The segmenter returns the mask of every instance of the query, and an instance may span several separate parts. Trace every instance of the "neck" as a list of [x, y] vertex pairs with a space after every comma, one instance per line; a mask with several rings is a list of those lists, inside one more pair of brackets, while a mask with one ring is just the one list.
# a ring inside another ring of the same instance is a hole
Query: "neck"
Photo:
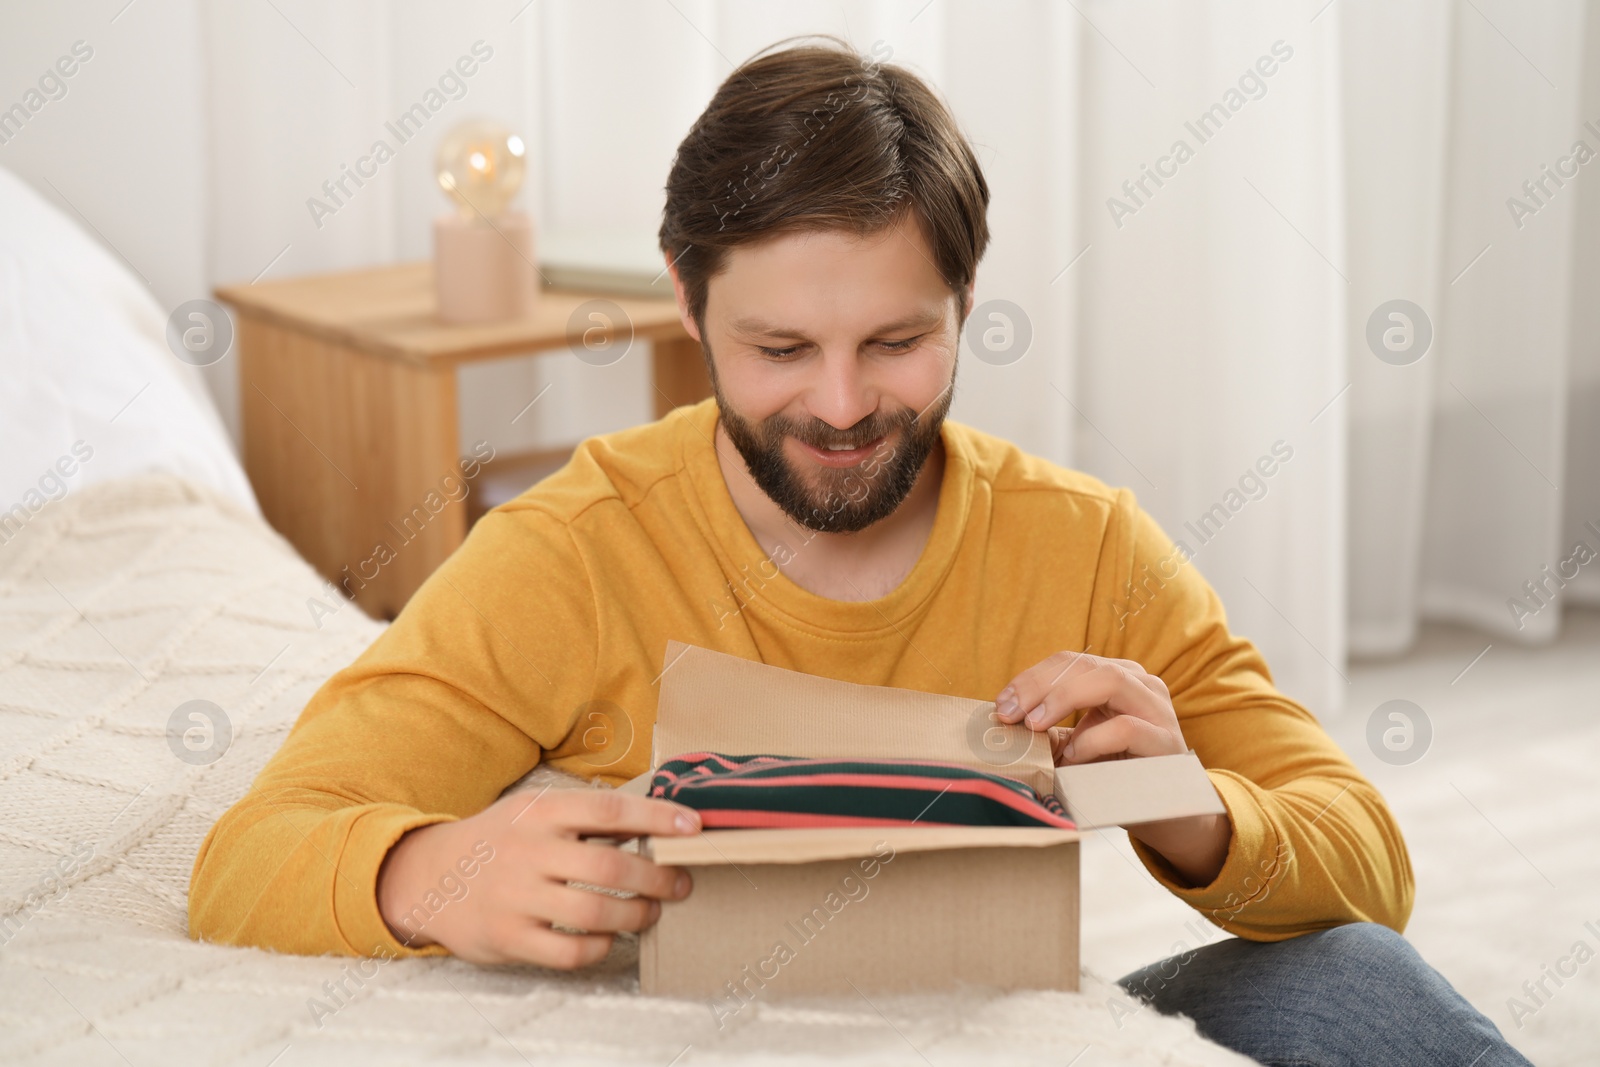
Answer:
[[933, 449], [906, 498], [892, 514], [860, 532], [822, 533], [797, 525], [759, 488], [719, 420], [714, 434], [718, 462], [733, 503], [759, 545], [787, 577], [810, 591], [836, 600], [861, 601], [880, 598], [895, 589], [915, 565], [931, 534], [942, 484], [945, 457], [942, 439]]

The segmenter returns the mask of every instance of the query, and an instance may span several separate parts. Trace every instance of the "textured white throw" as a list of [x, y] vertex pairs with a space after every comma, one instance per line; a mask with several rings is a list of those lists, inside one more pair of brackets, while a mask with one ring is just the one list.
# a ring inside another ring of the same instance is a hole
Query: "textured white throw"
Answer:
[[[757, 1002], [720, 1031], [704, 1001], [643, 998], [637, 992], [637, 942], [625, 936], [604, 965], [575, 975], [527, 968], [483, 969], [449, 959], [384, 962], [298, 957], [190, 942], [185, 935], [187, 883], [196, 850], [211, 824], [247, 787], [320, 683], [369, 644], [383, 627], [338, 599], [274, 531], [217, 492], [170, 476], [154, 475], [89, 487], [43, 509], [0, 552], [0, 1062], [364, 1064], [490, 1062], [846, 1064], [1236, 1064], [1249, 1062], [1199, 1038], [1188, 1023], [1141, 1010], [1117, 1023], [1107, 1004], [1115, 989], [1090, 973], [1080, 994], [1041, 993]], [[214, 763], [168, 741], [169, 718], [189, 700], [208, 700], [224, 710], [232, 739]]]

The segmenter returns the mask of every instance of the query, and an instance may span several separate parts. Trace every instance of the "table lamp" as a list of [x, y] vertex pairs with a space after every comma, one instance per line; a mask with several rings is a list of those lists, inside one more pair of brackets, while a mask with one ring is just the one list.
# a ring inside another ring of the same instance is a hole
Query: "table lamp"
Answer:
[[539, 295], [532, 224], [528, 214], [507, 207], [524, 180], [526, 148], [521, 138], [502, 125], [475, 119], [452, 128], [441, 140], [435, 156], [436, 181], [455, 203], [455, 210], [434, 220], [434, 271], [439, 318], [459, 323], [497, 321], [529, 315]]

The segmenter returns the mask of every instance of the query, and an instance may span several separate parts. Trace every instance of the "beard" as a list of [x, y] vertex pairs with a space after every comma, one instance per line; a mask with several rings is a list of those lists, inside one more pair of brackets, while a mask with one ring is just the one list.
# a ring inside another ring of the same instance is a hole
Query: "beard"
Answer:
[[[722, 393], [708, 349], [713, 389], [724, 428], [758, 486], [788, 517], [808, 529], [823, 533], [849, 533], [861, 531], [893, 513], [908, 495], [941, 436], [942, 426], [953, 400], [953, 381], [921, 415], [907, 407], [888, 414], [878, 411], [843, 431], [819, 419], [799, 420], [778, 413], [756, 423], [746, 419], [733, 409]], [[843, 445], [858, 448], [883, 438], [871, 455], [852, 468], [830, 468], [816, 464], [808, 475], [796, 470], [785, 453], [785, 440], [790, 436], [820, 449]]]

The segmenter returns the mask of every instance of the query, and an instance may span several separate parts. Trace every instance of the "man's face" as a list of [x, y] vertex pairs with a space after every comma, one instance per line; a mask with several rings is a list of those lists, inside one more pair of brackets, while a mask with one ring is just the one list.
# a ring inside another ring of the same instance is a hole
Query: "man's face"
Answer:
[[862, 238], [841, 230], [791, 234], [731, 250], [722, 271], [710, 281], [701, 339], [713, 364], [712, 380], [725, 430], [762, 490], [795, 521], [818, 532], [857, 532], [890, 515], [905, 498], [936, 444], [952, 399], [960, 330], [957, 298], [933, 265], [933, 253], [916, 222], [907, 214], [888, 230]]

